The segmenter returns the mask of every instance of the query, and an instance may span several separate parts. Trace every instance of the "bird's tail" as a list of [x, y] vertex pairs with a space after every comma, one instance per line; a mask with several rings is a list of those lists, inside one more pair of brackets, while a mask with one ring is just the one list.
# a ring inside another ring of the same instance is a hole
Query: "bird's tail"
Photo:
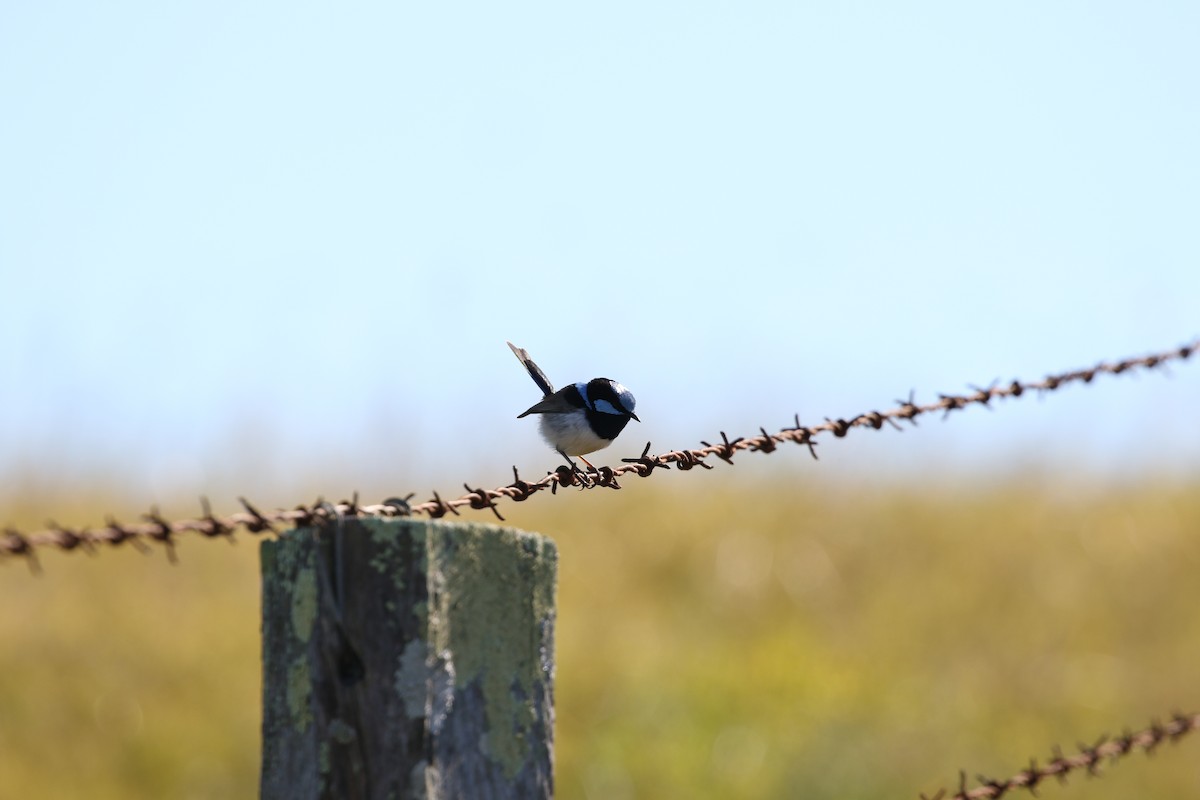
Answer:
[[553, 394], [554, 390], [553, 386], [541, 369], [536, 364], [530, 357], [527, 351], [523, 348], [519, 348], [510, 342], [506, 342], [518, 359], [524, 366], [533, 380], [542, 391], [544, 395], [549, 395]]

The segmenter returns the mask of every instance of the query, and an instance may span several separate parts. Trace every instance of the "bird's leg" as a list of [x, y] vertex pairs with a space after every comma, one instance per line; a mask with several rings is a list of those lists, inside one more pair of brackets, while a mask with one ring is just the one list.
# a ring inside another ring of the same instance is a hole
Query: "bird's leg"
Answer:
[[[563, 450], [559, 449], [558, 451], [570, 465], [574, 473], [580, 477], [582, 486], [580, 487], [590, 487], [592, 482], [588, 474], [577, 465]], [[588, 462], [580, 456], [584, 463]], [[591, 467], [590, 462], [587, 466]]]
[[589, 480], [589, 485], [595, 485], [595, 482], [592, 478], [593, 475], [599, 476], [599, 470], [580, 454], [578, 457], [588, 468], [587, 476]]

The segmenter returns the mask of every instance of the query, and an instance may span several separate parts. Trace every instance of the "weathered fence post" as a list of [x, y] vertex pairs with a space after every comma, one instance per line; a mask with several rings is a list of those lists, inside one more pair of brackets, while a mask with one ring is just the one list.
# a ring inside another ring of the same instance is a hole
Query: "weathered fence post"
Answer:
[[553, 657], [557, 552], [552, 540], [499, 526], [400, 519], [346, 519], [339, 524], [297, 530], [261, 546], [263, 597], [263, 754], [260, 794], [264, 798], [379, 798], [449, 800], [460, 798], [550, 798], [553, 794]]

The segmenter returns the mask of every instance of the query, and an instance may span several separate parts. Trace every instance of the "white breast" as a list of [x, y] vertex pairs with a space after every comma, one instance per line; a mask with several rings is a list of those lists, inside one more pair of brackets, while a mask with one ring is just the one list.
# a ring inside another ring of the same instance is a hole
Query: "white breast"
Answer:
[[585, 455], [610, 446], [611, 441], [597, 436], [589, 426], [582, 410], [574, 413], [562, 414], [541, 414], [539, 424], [540, 433], [550, 446], [570, 456]]

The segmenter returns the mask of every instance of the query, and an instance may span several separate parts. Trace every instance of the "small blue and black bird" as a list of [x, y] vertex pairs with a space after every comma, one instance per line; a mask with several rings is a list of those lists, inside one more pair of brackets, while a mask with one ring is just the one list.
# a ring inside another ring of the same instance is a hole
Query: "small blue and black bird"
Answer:
[[636, 402], [631, 392], [618, 382], [605, 378], [571, 384], [557, 391], [526, 351], [508, 342], [509, 346], [544, 394], [544, 398], [517, 417], [522, 418], [530, 414], [541, 414], [539, 428], [542, 436], [550, 446], [565, 458], [575, 471], [581, 472], [570, 456], [578, 456], [590, 467], [595, 468], [582, 456], [609, 446], [625, 427], [630, 419], [640, 421], [634, 411]]

